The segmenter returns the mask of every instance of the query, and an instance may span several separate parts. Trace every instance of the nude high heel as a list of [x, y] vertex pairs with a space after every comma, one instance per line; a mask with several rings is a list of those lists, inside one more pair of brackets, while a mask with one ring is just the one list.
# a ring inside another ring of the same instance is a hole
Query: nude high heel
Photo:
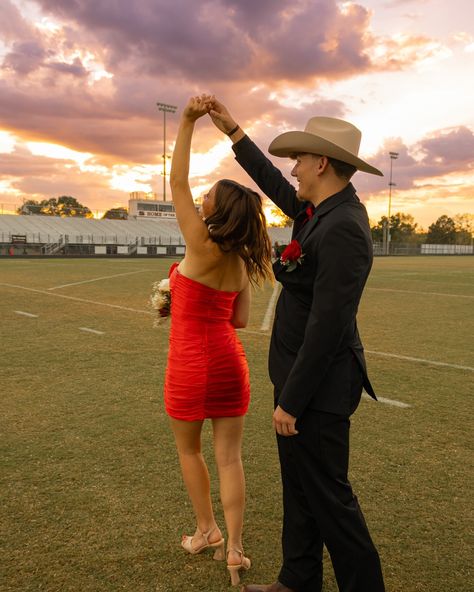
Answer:
[[[199, 528], [194, 536], [183, 535], [181, 546], [189, 553], [193, 555], [198, 554], [210, 548], [216, 550], [212, 559], [219, 560], [224, 560], [225, 557], [224, 548], [225, 543], [223, 538], [217, 541], [210, 543], [208, 539], [210, 535], [215, 529], [215, 527], [205, 533], [201, 532]], [[193, 548], [192, 543], [194, 537], [202, 537], [204, 543], [197, 548]]]
[[240, 564], [230, 565], [227, 562], [227, 568], [230, 574], [231, 578], [231, 585], [234, 586], [238, 585], [240, 582], [240, 570], [248, 570], [251, 566], [251, 562], [249, 558], [245, 557], [243, 551], [239, 549], [233, 548], [229, 548], [227, 551], [227, 556], [231, 552], [235, 552], [239, 554], [241, 558]]

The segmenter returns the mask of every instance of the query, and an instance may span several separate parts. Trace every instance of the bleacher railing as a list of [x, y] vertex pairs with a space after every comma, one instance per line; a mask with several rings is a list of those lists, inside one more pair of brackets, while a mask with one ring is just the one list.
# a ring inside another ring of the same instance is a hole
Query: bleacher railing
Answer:
[[[63, 243], [84, 245], [88, 244], [95, 245], [104, 245], [108, 244], [128, 246], [132, 244], [145, 246], [148, 245], [184, 245], [184, 239], [180, 236], [164, 235], [139, 237], [130, 235], [96, 235], [92, 234], [82, 235], [52, 235], [48, 233], [30, 233], [26, 232], [27, 244], [57, 245], [62, 239]], [[12, 244], [12, 233], [0, 232], [1, 244]]]

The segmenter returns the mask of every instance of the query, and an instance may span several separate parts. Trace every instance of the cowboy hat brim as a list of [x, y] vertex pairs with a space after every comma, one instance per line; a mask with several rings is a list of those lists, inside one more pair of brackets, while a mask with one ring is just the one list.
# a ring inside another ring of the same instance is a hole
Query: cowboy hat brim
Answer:
[[312, 133], [300, 131], [286, 132], [276, 137], [271, 143], [268, 149], [269, 153], [275, 156], [282, 157], [288, 157], [295, 154], [303, 153], [307, 153], [330, 157], [355, 166], [359, 170], [373, 175], [383, 176], [382, 172], [346, 150], [331, 142]]

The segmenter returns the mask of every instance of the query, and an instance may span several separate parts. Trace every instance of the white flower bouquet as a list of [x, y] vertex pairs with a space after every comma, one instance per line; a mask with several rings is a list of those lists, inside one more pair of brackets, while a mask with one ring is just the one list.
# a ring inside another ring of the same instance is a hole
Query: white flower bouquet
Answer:
[[166, 318], [170, 316], [171, 310], [171, 292], [168, 278], [155, 282], [152, 286], [152, 293], [150, 297], [149, 303], [151, 307], [157, 314], [155, 319], [154, 326], [159, 326]]

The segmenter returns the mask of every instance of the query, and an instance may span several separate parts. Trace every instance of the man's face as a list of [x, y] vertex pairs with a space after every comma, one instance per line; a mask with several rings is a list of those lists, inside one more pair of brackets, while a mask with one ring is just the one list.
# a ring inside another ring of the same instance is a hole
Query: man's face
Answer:
[[317, 188], [319, 183], [318, 164], [321, 157], [313, 154], [303, 153], [305, 154], [297, 154], [295, 157], [296, 162], [290, 174], [297, 179], [299, 186], [297, 192], [298, 199], [302, 201], [311, 201], [317, 194]]

